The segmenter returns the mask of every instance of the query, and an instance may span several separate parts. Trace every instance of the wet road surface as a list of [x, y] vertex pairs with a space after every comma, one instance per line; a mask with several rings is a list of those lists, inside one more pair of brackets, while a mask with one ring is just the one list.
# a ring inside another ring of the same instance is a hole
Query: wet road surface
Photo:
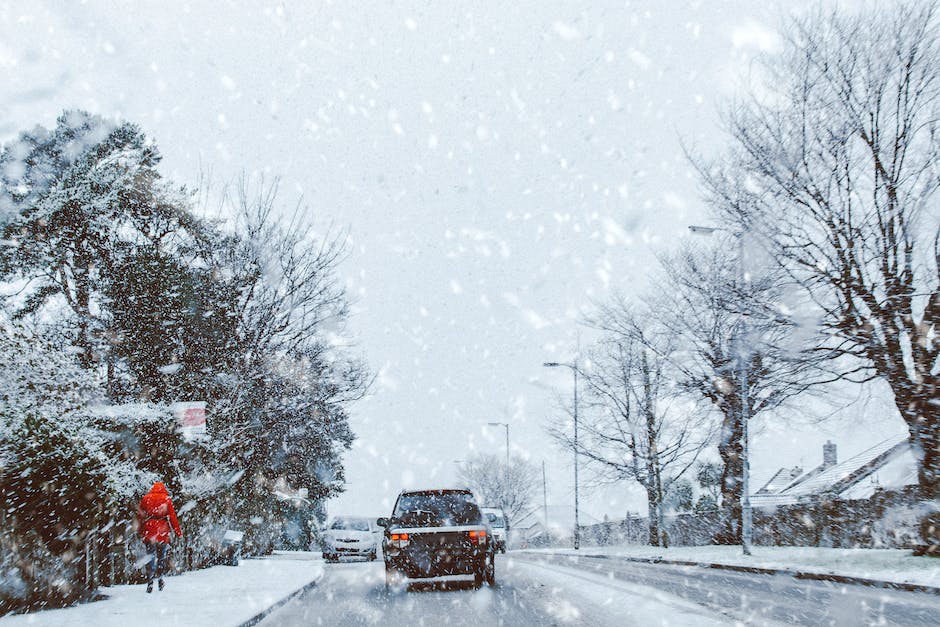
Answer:
[[617, 626], [642, 625], [891, 625], [927, 626], [940, 624], [940, 599], [939, 595], [797, 579], [790, 576], [743, 573], [698, 567], [640, 563], [591, 557], [511, 552], [497, 557], [497, 585], [474, 589], [467, 580], [432, 584], [412, 583], [406, 589], [386, 591], [382, 561], [326, 564], [324, 577], [318, 585], [268, 616], [261, 625], [387, 625], [391, 626], [566, 625]]

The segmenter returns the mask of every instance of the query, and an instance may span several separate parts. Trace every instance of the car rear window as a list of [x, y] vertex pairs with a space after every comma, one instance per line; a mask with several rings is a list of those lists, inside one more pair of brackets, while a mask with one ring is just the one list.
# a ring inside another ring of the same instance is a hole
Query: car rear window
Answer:
[[329, 528], [337, 530], [346, 530], [369, 531], [369, 526], [368, 521], [361, 519], [336, 519]]
[[474, 500], [472, 494], [463, 492], [422, 492], [404, 494], [399, 497], [393, 516], [404, 526], [416, 526], [420, 527], [429, 526], [454, 526], [482, 524], [482, 514]]

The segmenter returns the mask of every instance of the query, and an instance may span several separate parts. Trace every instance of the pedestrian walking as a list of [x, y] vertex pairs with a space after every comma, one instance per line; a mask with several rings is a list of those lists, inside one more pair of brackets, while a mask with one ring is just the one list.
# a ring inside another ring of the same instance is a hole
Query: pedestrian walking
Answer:
[[169, 494], [163, 482], [156, 482], [147, 494], [142, 497], [138, 510], [139, 534], [146, 547], [149, 558], [147, 565], [147, 593], [152, 593], [154, 577], [158, 579], [159, 591], [164, 589], [164, 574], [167, 551], [172, 538], [171, 532], [181, 538], [182, 532]]

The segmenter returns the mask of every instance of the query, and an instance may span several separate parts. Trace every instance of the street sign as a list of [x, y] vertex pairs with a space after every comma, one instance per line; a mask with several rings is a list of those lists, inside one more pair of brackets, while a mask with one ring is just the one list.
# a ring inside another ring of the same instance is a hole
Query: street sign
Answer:
[[183, 436], [185, 440], [203, 439], [207, 438], [206, 419], [206, 402], [196, 401], [198, 402], [180, 402], [172, 404], [172, 411], [179, 425]]

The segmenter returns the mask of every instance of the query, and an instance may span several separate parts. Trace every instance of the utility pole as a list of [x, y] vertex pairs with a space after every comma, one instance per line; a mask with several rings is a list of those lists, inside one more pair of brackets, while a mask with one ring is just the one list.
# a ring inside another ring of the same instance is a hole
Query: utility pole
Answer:
[[[742, 481], [742, 551], [744, 555], [751, 555], [752, 529], [752, 512], [749, 494], [749, 476], [750, 472], [749, 455], [749, 420], [750, 416], [749, 399], [748, 365], [749, 357], [747, 349], [748, 336], [747, 312], [742, 312], [739, 328], [738, 346], [740, 399], [740, 411], [742, 426], [742, 454], [743, 458]], [[739, 271], [741, 289], [744, 289], [747, 279], [744, 260], [744, 246], [742, 234], [737, 234]]]
[[579, 500], [579, 466], [578, 459], [579, 455], [578, 440], [578, 366], [576, 357], [572, 370], [574, 374], [573, 414], [574, 420], [574, 441], [575, 457], [574, 462], [575, 516], [574, 539], [574, 549], [578, 550], [580, 546]]

